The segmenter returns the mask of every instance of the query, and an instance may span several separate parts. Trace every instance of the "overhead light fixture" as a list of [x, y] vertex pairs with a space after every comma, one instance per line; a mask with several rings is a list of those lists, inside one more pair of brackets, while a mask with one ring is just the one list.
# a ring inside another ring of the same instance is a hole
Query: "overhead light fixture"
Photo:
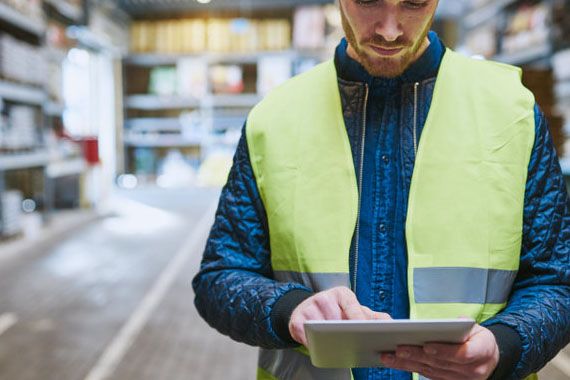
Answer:
[[195, 0], [199, 3], [205, 4], [210, 3], [211, 0]]

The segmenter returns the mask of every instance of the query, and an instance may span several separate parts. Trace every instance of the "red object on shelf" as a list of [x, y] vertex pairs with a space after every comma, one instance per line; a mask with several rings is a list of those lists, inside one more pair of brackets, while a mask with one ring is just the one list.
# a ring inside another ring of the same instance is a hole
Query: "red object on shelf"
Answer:
[[90, 165], [97, 165], [100, 161], [99, 157], [98, 140], [96, 137], [83, 137], [76, 140], [80, 144], [82, 148], [85, 161]]

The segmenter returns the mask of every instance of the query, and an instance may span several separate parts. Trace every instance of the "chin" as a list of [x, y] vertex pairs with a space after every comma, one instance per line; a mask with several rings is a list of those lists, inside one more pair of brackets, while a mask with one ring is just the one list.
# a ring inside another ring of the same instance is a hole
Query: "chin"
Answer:
[[395, 78], [401, 75], [409, 65], [404, 63], [399, 60], [366, 60], [363, 66], [369, 74], [375, 77]]

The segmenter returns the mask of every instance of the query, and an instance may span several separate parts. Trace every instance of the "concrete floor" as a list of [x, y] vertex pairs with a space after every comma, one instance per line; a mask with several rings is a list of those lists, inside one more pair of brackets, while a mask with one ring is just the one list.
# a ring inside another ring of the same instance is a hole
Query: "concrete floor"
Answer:
[[[0, 379], [8, 380], [149, 379], [253, 379], [255, 374], [256, 349], [236, 343], [212, 330], [201, 320], [194, 308], [190, 281], [198, 267], [217, 192], [206, 190], [179, 191], [146, 190], [120, 194], [114, 203], [115, 215], [95, 222], [78, 230], [56, 243], [0, 261], [0, 319], [4, 319], [4, 334], [0, 333]], [[197, 224], [207, 212], [207, 218]]]
[[[255, 377], [256, 349], [230, 340], [207, 326], [194, 309], [190, 281], [197, 269], [218, 195], [216, 190], [163, 190], [147, 189], [118, 193], [111, 205], [112, 215], [73, 230], [60, 239], [23, 252], [4, 256], [0, 245], [0, 380], [104, 380], [251, 379]], [[542, 379], [555, 380], [570, 379], [561, 369], [568, 356], [558, 359], [558, 365], [549, 365], [542, 373]]]

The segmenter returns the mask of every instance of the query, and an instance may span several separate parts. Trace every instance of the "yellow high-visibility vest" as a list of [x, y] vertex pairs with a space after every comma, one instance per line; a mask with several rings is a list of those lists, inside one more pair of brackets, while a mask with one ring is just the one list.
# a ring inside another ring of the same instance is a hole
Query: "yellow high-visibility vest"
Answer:
[[[502, 64], [472, 60], [448, 50], [444, 56], [435, 86], [431, 107], [421, 136], [410, 189], [406, 227], [410, 313], [412, 319], [472, 317], [481, 322], [497, 314], [506, 304], [518, 269], [521, 246], [525, 186], [529, 161], [534, 141], [534, 97], [520, 82], [520, 69]], [[267, 96], [249, 115], [246, 130], [250, 157], [257, 184], [267, 213], [270, 236], [271, 262], [276, 280], [302, 283], [317, 292], [339, 285], [349, 286], [349, 251], [357, 220], [358, 189], [351, 149], [344, 122], [334, 62], [329, 61], [291, 80]], [[324, 370], [313, 367], [304, 349], [291, 350], [260, 350], [258, 375], [259, 379], [350, 379], [350, 370]]]

